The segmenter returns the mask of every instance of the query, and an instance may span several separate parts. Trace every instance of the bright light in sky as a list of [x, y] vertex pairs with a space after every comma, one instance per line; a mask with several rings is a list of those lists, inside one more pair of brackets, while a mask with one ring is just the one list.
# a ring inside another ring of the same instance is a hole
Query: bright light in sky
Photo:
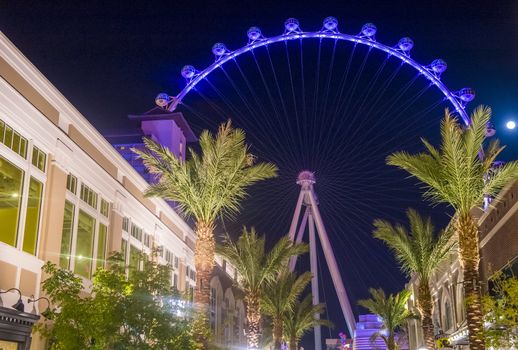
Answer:
[[515, 129], [516, 125], [515, 121], [511, 120], [506, 123], [506, 127], [511, 130], [514, 129]]

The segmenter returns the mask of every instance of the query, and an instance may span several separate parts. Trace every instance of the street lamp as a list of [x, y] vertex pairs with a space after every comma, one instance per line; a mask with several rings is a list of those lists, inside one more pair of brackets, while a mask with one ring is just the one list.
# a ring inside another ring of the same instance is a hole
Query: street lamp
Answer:
[[32, 296], [28, 299], [28, 304], [33, 303], [33, 308], [31, 312], [32, 314], [37, 315], [36, 304], [39, 300], [45, 300], [47, 303], [47, 308], [40, 314], [43, 315], [46, 319], [50, 318], [50, 300], [47, 298], [43, 296], [36, 299], [33, 298], [35, 298], [34, 295], [30, 295]]
[[[0, 294], [4, 294], [12, 291], [16, 291], [19, 295], [18, 301], [13, 305], [12, 304], [12, 308], [13, 308], [20, 312], [24, 312], [24, 305], [22, 299], [21, 300], [22, 295], [21, 291], [19, 289], [15, 288], [11, 288], [4, 291], [0, 292]], [[0, 307], [3, 307], [3, 302], [1, 296], [0, 299]]]

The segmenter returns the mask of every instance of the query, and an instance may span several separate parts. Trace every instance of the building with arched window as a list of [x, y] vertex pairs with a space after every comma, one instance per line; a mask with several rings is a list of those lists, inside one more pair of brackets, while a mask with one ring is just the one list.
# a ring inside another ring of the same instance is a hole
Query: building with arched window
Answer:
[[[138, 146], [134, 141], [111, 143], [58, 91], [4, 35], [0, 33], [0, 294], [3, 304], [0, 308], [1, 323], [0, 348], [45, 349], [45, 341], [36, 337], [31, 340], [30, 327], [39, 317], [19, 311], [34, 309], [39, 314], [39, 305], [29, 304], [28, 299], [41, 296], [42, 265], [49, 260], [82, 278], [86, 289], [95, 271], [104, 265], [110, 252], [121, 252], [127, 265], [140, 269], [139, 253], [149, 254], [155, 247], [160, 251], [159, 262], [171, 266], [171, 287], [191, 294], [196, 285], [196, 273], [194, 265], [194, 250], [196, 235], [190, 226], [176, 211], [174, 205], [158, 198], [146, 198], [143, 193], [152, 179], [146, 176], [141, 164], [130, 154], [130, 146]], [[132, 118], [140, 130], [139, 137], [148, 136], [165, 145], [180, 159], [184, 159], [186, 142], [195, 142], [196, 138], [181, 113], [167, 113], [154, 110]], [[216, 322], [230, 319], [237, 305], [243, 311], [242, 298], [233, 285], [236, 276], [235, 269], [217, 260], [215, 275], [220, 296], [214, 300]], [[229, 330], [221, 340], [234, 344], [243, 344], [242, 339], [230, 331], [232, 326], [242, 329], [244, 318], [240, 316], [238, 326], [230, 322], [228, 327], [216, 323], [214, 329]], [[222, 309], [225, 291], [230, 288], [227, 307]], [[16, 304], [20, 310], [5, 306]], [[28, 328], [22, 335], [22, 328]]]
[[[486, 210], [473, 210], [472, 214], [477, 221], [480, 229], [480, 266], [481, 282], [484, 290], [488, 290], [488, 283], [495, 272], [502, 270], [513, 270], [515, 277], [518, 273], [518, 182], [506, 186], [490, 204]], [[433, 317], [435, 333], [438, 338], [447, 338], [452, 346], [457, 349], [469, 349], [467, 334], [465, 303], [464, 299], [463, 274], [457, 251], [453, 251], [446, 261], [439, 268], [437, 272], [430, 280], [430, 285], [434, 302]], [[416, 320], [409, 323], [409, 350], [418, 350], [424, 343], [420, 322]], [[415, 297], [417, 290], [417, 280], [413, 277], [406, 286], [413, 292], [409, 302], [409, 308], [418, 314], [415, 302]]]

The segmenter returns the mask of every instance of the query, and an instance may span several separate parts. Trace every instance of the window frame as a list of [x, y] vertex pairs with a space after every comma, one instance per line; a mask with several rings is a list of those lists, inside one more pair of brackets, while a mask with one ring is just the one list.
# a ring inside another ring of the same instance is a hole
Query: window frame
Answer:
[[[40, 250], [40, 245], [43, 213], [46, 203], [45, 193], [47, 182], [47, 174], [36, 167], [32, 163], [30, 154], [34, 144], [33, 140], [25, 137], [22, 133], [18, 132], [19, 128], [14, 127], [10, 124], [6, 123], [4, 119], [0, 117], [0, 121], [4, 122], [4, 131], [6, 125], [13, 129], [13, 136], [15, 131], [23, 138], [27, 140], [26, 147], [27, 154], [25, 158], [2, 142], [0, 142], [0, 155], [12, 165], [20, 169], [23, 172], [21, 198], [17, 223], [15, 245], [8, 245], [23, 253], [37, 257]], [[28, 253], [23, 250], [23, 244], [25, 232], [26, 216], [27, 211], [30, 181], [31, 177], [42, 184], [42, 197], [40, 203], [40, 210], [37, 222], [37, 233], [35, 254]], [[48, 152], [43, 151], [41, 147], [37, 148], [48, 157]]]
[[99, 210], [92, 207], [81, 198], [81, 186], [84, 185], [96, 194], [99, 199], [100, 194], [94, 188], [86, 183], [80, 178], [76, 176], [77, 179], [76, 184], [79, 189], [78, 193], [75, 194], [70, 191], [66, 191], [65, 199], [74, 205], [74, 225], [72, 231], [72, 241], [70, 254], [71, 258], [69, 264], [69, 271], [75, 271], [75, 258], [77, 247], [78, 219], [80, 210], [94, 218], [95, 224], [93, 246], [90, 279], [97, 269], [97, 255], [98, 251], [99, 229], [101, 224], [107, 227], [106, 248], [110, 239], [110, 219], [101, 214]]
[[[144, 235], [145, 233], [144, 228], [133, 220], [130, 215], [123, 214], [122, 225], [122, 235], [121, 240], [125, 240], [127, 245], [126, 254], [124, 264], [126, 268], [126, 275], [128, 275], [129, 271], [128, 269], [130, 261], [130, 251], [132, 246], [148, 256], [150, 256], [152, 251], [151, 248], [146, 246], [143, 241]], [[141, 236], [140, 240], [132, 235], [133, 227], [135, 227], [140, 230]], [[142, 269], [142, 264], [140, 264], [139, 268]], [[127, 225], [127, 230], [125, 230], [125, 225]], [[150, 237], [152, 235], [148, 234]]]

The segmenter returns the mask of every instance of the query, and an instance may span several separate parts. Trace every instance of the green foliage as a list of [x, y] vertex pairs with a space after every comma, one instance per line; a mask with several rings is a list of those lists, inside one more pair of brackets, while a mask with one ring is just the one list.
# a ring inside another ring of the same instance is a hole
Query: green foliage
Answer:
[[246, 294], [253, 294], [262, 297], [266, 284], [276, 280], [280, 271], [285, 267], [292, 256], [303, 254], [309, 250], [306, 244], [293, 244], [289, 237], [285, 236], [280, 239], [270, 251], [266, 252], [266, 243], [264, 235], [260, 238], [253, 227], [249, 232], [245, 227], [242, 234], [235, 243], [227, 234], [224, 238], [223, 244], [217, 247], [216, 251], [234, 266], [236, 267], [239, 277], [239, 285]]
[[416, 273], [421, 280], [428, 281], [432, 274], [438, 267], [448, 256], [454, 245], [450, 240], [452, 236], [453, 230], [449, 229], [440, 231], [438, 235], [434, 235], [434, 227], [430, 218], [424, 219], [414, 210], [410, 208], [407, 212], [407, 216], [409, 220], [410, 230], [407, 230], [403, 225], [399, 224], [393, 225], [389, 222], [384, 220], [374, 220], [375, 229], [374, 234], [375, 237], [384, 241], [392, 250], [403, 272], [407, 274]]
[[322, 304], [313, 305], [311, 293], [295, 305], [293, 309], [292, 309], [284, 315], [284, 331], [285, 337], [288, 342], [295, 342], [295, 344], [290, 344], [290, 349], [296, 349], [298, 343], [305, 333], [311, 330], [314, 326], [319, 325], [331, 328], [334, 325], [329, 321], [324, 319], [316, 318], [315, 315], [319, 315], [323, 313], [325, 309], [325, 305], [321, 303]]
[[156, 196], [177, 202], [182, 212], [211, 227], [219, 215], [234, 215], [239, 212], [241, 200], [247, 196], [246, 187], [264, 179], [275, 177], [277, 173], [277, 167], [270, 163], [256, 163], [256, 159], [249, 151], [249, 147], [245, 142], [245, 132], [240, 129], [233, 129], [230, 120], [220, 126], [216, 137], [206, 130], [202, 132], [199, 142], [201, 149], [201, 155], [197, 154], [193, 149], [189, 149], [190, 157], [187, 161], [183, 162], [176, 157], [165, 147], [149, 139], [145, 139], [147, 151], [132, 150], [140, 156], [149, 172], [158, 176], [158, 183], [151, 185], [145, 194], [149, 196]]
[[493, 296], [488, 295], [483, 298], [483, 302], [485, 317], [485, 322], [489, 325], [485, 331], [486, 346], [498, 349], [505, 349], [516, 348], [518, 344], [518, 280], [515, 276], [507, 278], [499, 272], [492, 280], [493, 284]]
[[425, 184], [426, 189], [425, 197], [435, 203], [449, 203], [459, 214], [467, 214], [472, 208], [481, 205], [484, 195], [496, 196], [501, 189], [511, 181], [518, 178], [518, 161], [508, 162], [499, 169], [493, 169], [492, 165], [496, 158], [504, 149], [496, 139], [491, 141], [487, 147], [483, 149], [487, 124], [490, 119], [491, 111], [488, 107], [480, 106], [474, 110], [471, 116], [471, 124], [467, 127], [460, 126], [456, 119], [447, 110], [441, 125], [442, 142], [440, 148], [436, 148], [423, 138], [423, 143], [427, 151], [413, 155], [403, 152], [394, 153], [388, 157], [388, 164], [397, 166], [407, 171]]
[[435, 343], [437, 347], [437, 349], [449, 349], [452, 347], [450, 343], [449, 338], [445, 337], [443, 337], [436, 340]]
[[253, 227], [249, 232], [245, 227], [242, 234], [236, 243], [226, 234], [223, 244], [217, 247], [216, 251], [237, 269], [240, 288], [244, 291], [247, 307], [246, 311], [248, 323], [247, 329], [248, 345], [251, 348], [257, 348], [260, 337], [258, 333], [261, 321], [261, 302], [267, 284], [275, 281], [281, 272], [287, 265], [290, 257], [302, 254], [308, 251], [307, 245], [303, 244], [294, 244], [287, 235], [283, 237], [267, 252], [265, 237], [258, 236]]
[[310, 272], [306, 272], [298, 276], [294, 273], [285, 270], [273, 281], [271, 281], [266, 285], [265, 292], [262, 298], [261, 306], [264, 313], [274, 318], [282, 318], [282, 316], [288, 312], [292, 311], [298, 300], [299, 295], [301, 294], [312, 279], [312, 275]]
[[212, 331], [210, 327], [209, 319], [206, 312], [195, 312], [190, 329], [191, 341], [192, 349], [198, 349], [209, 348], [209, 344], [211, 344], [213, 339]]
[[261, 304], [261, 308], [264, 313], [272, 318], [273, 321], [275, 348], [280, 348], [280, 344], [283, 334], [283, 326], [284, 316], [291, 312], [292, 313], [300, 295], [312, 279], [312, 275], [309, 271], [298, 276], [294, 273], [290, 272], [285, 268], [276, 280], [266, 283], [265, 292], [262, 297]]
[[406, 324], [409, 319], [416, 318], [407, 308], [407, 303], [411, 293], [407, 290], [403, 290], [402, 292], [395, 294], [391, 294], [387, 297], [384, 291], [380, 288], [378, 289], [370, 288], [369, 291], [371, 295], [370, 299], [359, 300], [358, 304], [364, 307], [373, 313], [381, 317], [384, 323], [384, 327], [387, 331], [388, 335], [382, 334], [380, 331], [374, 334], [373, 339], [381, 337], [386, 344], [389, 350], [394, 350], [397, 345], [395, 342], [395, 334], [398, 329]]
[[109, 259], [109, 267], [105, 269], [98, 269], [93, 278], [91, 292], [87, 293], [82, 288], [82, 279], [76, 276], [70, 271], [58, 268], [55, 264], [48, 262], [43, 266], [43, 271], [48, 277], [42, 284], [42, 288], [54, 307], [51, 311], [47, 322], [38, 326], [38, 331], [48, 338], [51, 344], [50, 348], [62, 350], [75, 349], [109, 350], [126, 349], [150, 350], [155, 349], [192, 349], [188, 312], [179, 293], [171, 290], [169, 281], [170, 269], [155, 262], [143, 259], [143, 271], [133, 271], [126, 280], [125, 268], [120, 263], [120, 253]]

